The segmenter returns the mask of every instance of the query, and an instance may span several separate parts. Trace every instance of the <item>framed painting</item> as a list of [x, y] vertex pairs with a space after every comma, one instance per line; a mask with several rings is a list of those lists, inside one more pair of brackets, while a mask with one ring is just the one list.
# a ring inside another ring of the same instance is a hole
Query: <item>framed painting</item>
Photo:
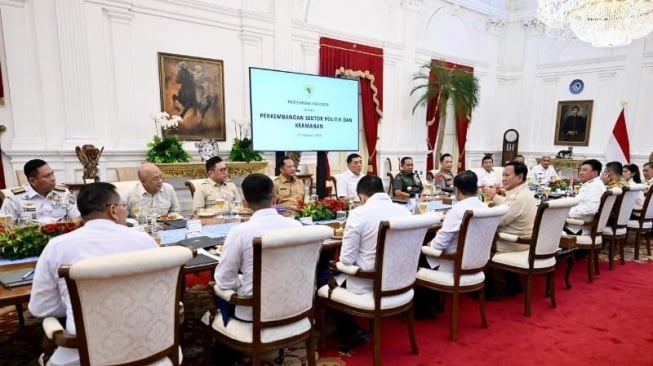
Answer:
[[164, 131], [164, 135], [173, 134], [185, 140], [199, 140], [205, 138], [211, 138], [221, 141], [226, 141], [224, 91], [224, 76], [223, 61], [204, 58], [162, 53], [158, 53], [160, 81], [161, 107], [163, 111], [167, 112], [170, 116], [177, 115], [182, 118], [182, 122], [174, 131]]
[[562, 101], [558, 102], [554, 143], [554, 145], [577, 146], [588, 146], [593, 108], [593, 100], [578, 100], [576, 101]]

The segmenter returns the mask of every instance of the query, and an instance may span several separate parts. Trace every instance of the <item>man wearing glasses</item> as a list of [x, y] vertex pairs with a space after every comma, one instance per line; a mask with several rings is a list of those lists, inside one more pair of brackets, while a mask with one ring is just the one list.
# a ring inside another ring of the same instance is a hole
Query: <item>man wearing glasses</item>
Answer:
[[139, 168], [137, 172], [140, 181], [128, 194], [126, 199], [127, 203], [128, 213], [134, 215], [134, 208], [146, 208], [150, 215], [163, 215], [171, 213], [176, 213], [180, 211], [178, 200], [174, 188], [169, 184], [163, 182], [161, 170], [155, 164], [149, 163], [144, 163]]
[[218, 156], [214, 156], [206, 161], [206, 167], [208, 178], [197, 187], [193, 197], [193, 203], [192, 208], [195, 213], [200, 209], [204, 208], [215, 207], [216, 203], [219, 199], [230, 201], [232, 200], [237, 201], [241, 200], [237, 187], [234, 183], [226, 181], [228, 175], [226, 163]]
[[[55, 237], [49, 241], [39, 258], [35, 269], [29, 305], [30, 312], [37, 317], [46, 317], [53, 316], [66, 319], [66, 332], [76, 334], [70, 299], [65, 281], [59, 279], [58, 270], [61, 265], [71, 265], [85, 258], [134, 251], [158, 248], [156, 242], [147, 233], [131, 229], [124, 225], [127, 217], [126, 203], [121, 201], [121, 198], [114, 185], [104, 182], [97, 182], [85, 186], [79, 191], [77, 204], [85, 225], [75, 231]], [[75, 348], [57, 347], [48, 364], [57, 365], [70, 365], [79, 364], [79, 354]]]

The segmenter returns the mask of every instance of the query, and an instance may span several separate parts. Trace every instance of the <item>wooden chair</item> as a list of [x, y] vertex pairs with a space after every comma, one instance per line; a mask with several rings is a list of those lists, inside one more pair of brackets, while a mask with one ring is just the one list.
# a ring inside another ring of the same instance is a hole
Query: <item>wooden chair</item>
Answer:
[[319, 225], [304, 227], [278, 230], [253, 239], [253, 293], [251, 297], [241, 297], [232, 290], [222, 290], [216, 285], [214, 289], [216, 295], [234, 305], [252, 307], [252, 322], [245, 322], [232, 317], [225, 326], [219, 310], [210, 310], [201, 318], [208, 331], [206, 354], [210, 361], [211, 349], [211, 342], [213, 338], [232, 348], [252, 353], [252, 365], [260, 365], [262, 353], [267, 350], [280, 349], [303, 340], [306, 342], [308, 365], [316, 365], [313, 332], [313, 309], [317, 259], [324, 240], [332, 235], [333, 231], [330, 227]]
[[[371, 280], [373, 284], [373, 292], [362, 294], [355, 294], [347, 289], [335, 285], [333, 269], [331, 268], [329, 283], [318, 289], [319, 304], [327, 307], [356, 316], [368, 318], [373, 332], [374, 365], [381, 365], [381, 318], [405, 313], [407, 321], [412, 352], [416, 355], [418, 351], [414, 333], [413, 305], [415, 273], [418, 264], [420, 249], [424, 237], [428, 229], [440, 222], [440, 215], [423, 215], [394, 218], [380, 222], [375, 255], [375, 269], [366, 272], [354, 265], [347, 265], [337, 262], [336, 269], [350, 276]], [[325, 344], [325, 314], [322, 310], [322, 328], [321, 349]]]
[[180, 323], [181, 274], [183, 267], [194, 255], [193, 250], [180, 246], [172, 246], [97, 257], [86, 258], [70, 266], [62, 266], [57, 273], [66, 280], [74, 316], [76, 335], [67, 333], [57, 318], [51, 317], [43, 319], [43, 327], [47, 338], [59, 346], [79, 349], [80, 365], [149, 365], [160, 361], [164, 364], [179, 365], [181, 352], [179, 343]]
[[329, 196], [333, 197], [338, 198], [337, 187], [337, 180], [335, 176], [330, 176], [328, 180], [331, 182], [331, 188], [332, 186], [331, 195]]
[[191, 200], [192, 199], [196, 190], [196, 186], [198, 186], [203, 183], [206, 179], [207, 178], [203, 178], [201, 179], [196, 179], [188, 180], [185, 182], [185, 186], [188, 187], [191, 196]]
[[555, 289], [554, 283], [556, 264], [556, 254], [559, 248], [560, 236], [570, 209], [578, 203], [578, 199], [572, 198], [565, 198], [541, 203], [538, 209], [534, 223], [532, 236], [528, 238], [523, 238], [508, 234], [499, 233], [498, 237], [509, 242], [531, 245], [529, 250], [510, 252], [495, 253], [490, 262], [490, 266], [503, 270], [526, 275], [527, 277], [524, 310], [525, 316], [531, 316], [532, 284], [534, 275], [543, 274], [547, 276], [547, 294], [550, 294], [551, 306], [556, 308]]
[[633, 184], [633, 185], [622, 188], [623, 194], [617, 200], [612, 210], [616, 221], [610, 226], [606, 226], [603, 231], [602, 235], [605, 242], [609, 243], [609, 270], [613, 269], [614, 256], [615, 246], [618, 245], [621, 257], [621, 264], [625, 265], [624, 254], [624, 246], [627, 236], [627, 226], [637, 198], [640, 194], [646, 188], [646, 184]]
[[452, 294], [452, 299], [450, 325], [450, 341], [456, 341], [458, 337], [459, 297], [461, 293], [479, 292], [479, 299], [482, 327], [487, 328], [485, 309], [484, 283], [485, 279], [484, 270], [490, 258], [490, 253], [494, 237], [501, 218], [508, 210], [508, 206], [502, 205], [496, 207], [471, 210], [465, 212], [460, 228], [456, 253], [446, 254], [429, 246], [422, 247], [422, 253], [425, 255], [454, 261], [452, 272], [433, 270], [426, 268], [419, 268], [416, 277], [416, 285], [437, 291], [444, 292]]
[[602, 233], [605, 228], [611, 212], [618, 196], [622, 194], [621, 188], [612, 188], [604, 192], [601, 198], [599, 207], [597, 212], [594, 216], [594, 219], [586, 222], [581, 219], [567, 218], [566, 221], [567, 224], [585, 226], [590, 228], [590, 235], [580, 235], [576, 236], [576, 246], [580, 249], [589, 250], [588, 267], [588, 281], [593, 283], [593, 274], [600, 274], [599, 267], [598, 256], [602, 242]]
[[[634, 233], [635, 238], [634, 245], [634, 259], [637, 260], [639, 259], [640, 240], [643, 236], [646, 242], [647, 251], [647, 255], [651, 256], [651, 247], [650, 243], [651, 239], [651, 235], [653, 228], [653, 205], [651, 202], [653, 194], [653, 188], [648, 188], [648, 189], [645, 195], [645, 199], [641, 209], [632, 212], [640, 217], [635, 220], [629, 220], [627, 224], [627, 233], [629, 234]], [[622, 259], [623, 261], [624, 254], [623, 247], [620, 248]]]
[[110, 183], [117, 187], [116, 188], [118, 192], [121, 196], [122, 198], [126, 199], [130, 191], [136, 187], [136, 185], [140, 183], [140, 181], [138, 180], [131, 180], [129, 181], [124, 181], [112, 182]]

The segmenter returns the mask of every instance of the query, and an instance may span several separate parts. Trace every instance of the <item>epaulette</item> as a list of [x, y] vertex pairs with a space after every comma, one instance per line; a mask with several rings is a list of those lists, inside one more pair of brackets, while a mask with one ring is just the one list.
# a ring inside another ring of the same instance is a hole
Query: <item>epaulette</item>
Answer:
[[66, 187], [65, 185], [55, 185], [54, 190], [57, 191], [61, 192], [65, 192], [67, 188]]
[[26, 191], [24, 187], [20, 186], [21, 187], [16, 187], [11, 189], [11, 191], [14, 195], [19, 194], [27, 192]]

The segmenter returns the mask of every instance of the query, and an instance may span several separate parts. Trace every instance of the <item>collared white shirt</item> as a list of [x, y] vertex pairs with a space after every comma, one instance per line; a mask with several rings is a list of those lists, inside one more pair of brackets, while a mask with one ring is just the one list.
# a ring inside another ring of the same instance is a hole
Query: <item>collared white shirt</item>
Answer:
[[[355, 265], [364, 270], [370, 270], [374, 269], [379, 222], [395, 217], [410, 216], [410, 212], [404, 206], [393, 203], [390, 197], [385, 193], [375, 193], [364, 204], [350, 211], [344, 232], [340, 255], [340, 261], [344, 264]], [[371, 280], [349, 277], [342, 275], [337, 279], [340, 285], [346, 278], [347, 282], [347, 289], [353, 293], [360, 294], [371, 292], [373, 287]]]
[[465, 211], [469, 209], [483, 208], [487, 208], [487, 206], [475, 196], [464, 199], [456, 203], [446, 214], [442, 223], [442, 227], [437, 232], [435, 237], [429, 245], [435, 249], [441, 250], [446, 253], [455, 253], [457, 249], [457, 245], [460, 228]]
[[[606, 191], [606, 187], [599, 177], [596, 177], [582, 184], [577, 196], [579, 203], [570, 209], [568, 216], [572, 218], [582, 219], [584, 221], [590, 221], [598, 211], [602, 194]], [[589, 235], [589, 228], [585, 226], [573, 225], [566, 224], [566, 227], [573, 232], [583, 231], [583, 235]]]
[[[214, 274], [215, 281], [221, 290], [234, 290], [241, 296], [251, 296], [253, 284], [253, 250], [252, 241], [254, 237], [259, 237], [269, 232], [281, 229], [301, 226], [301, 222], [279, 215], [274, 208], [256, 210], [248, 221], [231, 228], [225, 240], [220, 262]], [[236, 317], [243, 320], [252, 320], [251, 307], [237, 306], [235, 310]], [[238, 276], [240, 271], [243, 276]]]
[[495, 186], [501, 182], [501, 177], [499, 177], [498, 173], [493, 169], [489, 172], [482, 167], [478, 173], [478, 186]]
[[74, 195], [63, 185], [56, 185], [52, 191], [43, 196], [36, 192], [30, 184], [26, 183], [20, 187], [17, 187], [11, 190], [14, 196], [5, 198], [1, 209], [0, 210], [3, 214], [11, 215], [14, 219], [25, 218], [36, 221], [42, 224], [52, 222], [80, 217], [80, 215]]
[[179, 212], [180, 208], [176, 194], [173, 186], [167, 183], [163, 183], [161, 189], [153, 195], [149, 194], [140, 181], [127, 195], [127, 206], [130, 217], [132, 214], [132, 207], [148, 208], [150, 215], [162, 215], [175, 212]]
[[336, 186], [338, 197], [357, 197], [357, 193], [356, 189], [358, 183], [363, 176], [362, 174], [356, 175], [347, 168], [345, 171], [337, 176]]
[[[95, 219], [86, 222], [84, 226], [72, 232], [51, 239], [39, 257], [35, 270], [29, 305], [30, 312], [37, 317], [53, 316], [58, 317], [66, 317], [66, 331], [72, 334], [76, 333], [73, 314], [67, 287], [65, 280], [58, 276], [59, 267], [66, 264], [73, 264], [86, 258], [147, 249], [157, 249], [159, 245], [147, 234], [106, 219]], [[76, 349], [57, 347], [50, 361], [51, 365], [79, 365], [79, 355]]]
[[540, 163], [531, 169], [531, 179], [533, 183], [538, 184], [548, 184], [553, 178], [560, 179], [554, 167], [550, 165], [545, 169]]

